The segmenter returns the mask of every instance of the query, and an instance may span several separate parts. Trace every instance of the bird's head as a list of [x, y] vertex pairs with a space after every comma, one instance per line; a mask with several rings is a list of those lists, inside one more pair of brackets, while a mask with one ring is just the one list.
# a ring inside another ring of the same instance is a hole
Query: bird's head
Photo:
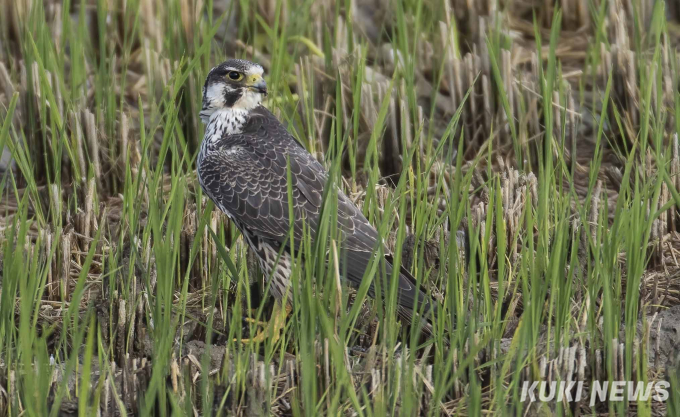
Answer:
[[207, 123], [213, 113], [223, 109], [235, 109], [247, 111], [258, 106], [267, 92], [267, 87], [263, 77], [263, 68], [258, 64], [238, 59], [232, 59], [222, 63], [211, 70], [207, 76], [203, 90], [203, 104], [200, 116], [203, 122]]

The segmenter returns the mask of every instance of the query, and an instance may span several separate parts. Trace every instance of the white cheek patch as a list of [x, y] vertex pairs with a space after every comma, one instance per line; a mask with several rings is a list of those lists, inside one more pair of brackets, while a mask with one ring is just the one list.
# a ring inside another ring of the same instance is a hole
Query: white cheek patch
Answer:
[[228, 92], [234, 91], [234, 89], [225, 83], [216, 83], [207, 88], [203, 87], [203, 106], [199, 115], [203, 123], [208, 123], [209, 120], [212, 114], [221, 109], [224, 109], [226, 105], [224, 95]]
[[203, 87], [203, 102], [202, 109], [199, 115], [203, 123], [207, 124], [212, 114], [220, 108], [224, 107], [223, 85], [214, 84], [207, 88]]
[[220, 106], [224, 104], [224, 84], [219, 84], [215, 83], [208, 88], [205, 94], [206, 100], [208, 105], [212, 107]]

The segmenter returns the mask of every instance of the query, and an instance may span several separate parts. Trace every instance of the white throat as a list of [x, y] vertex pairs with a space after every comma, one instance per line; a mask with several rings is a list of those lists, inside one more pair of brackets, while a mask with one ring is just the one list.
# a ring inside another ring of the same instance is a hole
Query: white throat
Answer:
[[248, 111], [255, 108], [260, 105], [263, 97], [261, 93], [248, 89], [246, 89], [243, 95], [235, 102], [231, 109], [239, 109], [243, 110]]
[[237, 134], [242, 132], [243, 126], [246, 122], [248, 110], [237, 108], [223, 108], [213, 112], [210, 116], [206, 127], [204, 140], [210, 142], [214, 142], [222, 138], [225, 134], [228, 135]]
[[241, 133], [247, 120], [247, 111], [242, 109], [227, 108], [223, 108], [214, 111], [210, 114], [205, 131], [204, 136], [198, 156], [197, 165], [200, 165], [207, 152], [212, 148], [216, 147], [218, 143], [225, 136]]

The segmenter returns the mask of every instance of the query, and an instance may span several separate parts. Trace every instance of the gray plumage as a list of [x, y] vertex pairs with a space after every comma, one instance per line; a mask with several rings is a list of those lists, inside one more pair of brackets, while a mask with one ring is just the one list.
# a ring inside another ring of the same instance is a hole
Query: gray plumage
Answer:
[[[289, 163], [292, 179], [293, 237], [297, 248], [302, 236], [304, 222], [314, 240], [318, 228], [324, 190], [328, 175], [324, 168], [286, 129], [271, 112], [259, 104], [250, 107], [251, 102], [243, 99], [249, 93], [245, 84], [240, 91], [237, 84], [215, 85], [224, 81], [215, 74], [225, 73], [218, 68], [237, 68], [248, 74], [248, 61], [232, 60], [217, 67], [208, 75], [204, 89], [204, 108], [201, 115], [208, 124], [198, 157], [197, 167], [199, 182], [210, 199], [234, 222], [258, 257], [263, 270], [272, 283], [272, 293], [280, 301], [289, 285], [290, 263], [287, 240], [290, 231], [287, 174], [287, 167]], [[340, 233], [341, 273], [351, 285], [358, 287], [371, 260], [380, 245], [384, 246], [376, 230], [360, 211], [342, 191], [338, 189], [337, 224]], [[430, 310], [430, 301], [416, 286], [414, 278], [403, 267], [397, 277], [399, 314], [406, 319], [411, 319], [414, 300], [426, 312]], [[392, 266], [390, 253], [385, 249], [386, 256], [377, 271], [385, 271], [391, 278]], [[225, 96], [221, 106], [219, 91], [224, 91]], [[375, 297], [373, 283], [368, 294]], [[237, 99], [228, 95], [240, 95]]]

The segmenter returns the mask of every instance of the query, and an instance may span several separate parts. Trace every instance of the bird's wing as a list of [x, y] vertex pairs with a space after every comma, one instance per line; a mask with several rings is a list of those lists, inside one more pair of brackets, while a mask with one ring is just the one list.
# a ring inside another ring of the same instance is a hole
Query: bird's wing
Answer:
[[[279, 121], [266, 109], [258, 108], [249, 118], [241, 133], [227, 135], [217, 148], [206, 155], [198, 168], [202, 185], [211, 199], [243, 229], [256, 236], [282, 243], [288, 238], [290, 224], [287, 179], [287, 167], [289, 163], [292, 182], [292, 200], [295, 241], [301, 240], [304, 222], [314, 238], [318, 225], [324, 189], [328, 176], [323, 166], [296, 141]], [[344, 193], [338, 190], [338, 228], [343, 236], [341, 240], [343, 273], [352, 285], [358, 286], [380, 240], [377, 231]], [[399, 281], [400, 303], [409, 308], [413, 307], [413, 300], [420, 292], [406, 274], [400, 274]]]
[[[202, 185], [216, 205], [238, 223], [254, 233], [272, 240], [283, 242], [289, 231], [289, 209], [287, 179], [287, 166], [290, 166], [295, 239], [302, 237], [303, 219], [311, 230], [316, 230], [321, 209], [324, 188], [328, 175], [322, 165], [297, 143], [281, 123], [265, 109], [252, 113], [241, 134], [226, 135], [221, 143], [204, 157], [198, 169]], [[350, 249], [372, 251], [378, 240], [378, 234], [361, 213], [341, 191], [338, 197], [338, 223]]]

